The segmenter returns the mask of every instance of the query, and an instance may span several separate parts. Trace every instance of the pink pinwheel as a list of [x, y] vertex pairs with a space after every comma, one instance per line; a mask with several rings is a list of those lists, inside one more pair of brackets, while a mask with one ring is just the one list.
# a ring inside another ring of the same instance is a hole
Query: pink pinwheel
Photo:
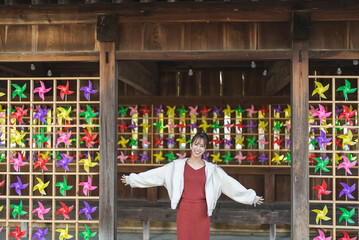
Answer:
[[5, 181], [6, 180], [4, 180], [0, 182], [0, 187], [2, 187], [4, 185]]
[[327, 189], [327, 182], [326, 184], [325, 180], [323, 180], [322, 185], [320, 185], [312, 187], [312, 189], [317, 189], [318, 191], [318, 199], [322, 200], [321, 199], [321, 194], [327, 195], [331, 193], [331, 191], [325, 189]]
[[46, 88], [43, 82], [41, 80], [40, 83], [41, 87], [38, 87], [34, 89], [33, 93], [38, 93], [40, 98], [43, 100], [44, 100], [44, 94], [48, 92], [52, 89], [51, 87], [47, 89]]
[[63, 101], [65, 95], [70, 95], [74, 93], [74, 91], [70, 91], [69, 88], [69, 82], [68, 80], [66, 86], [60, 85], [55, 88], [60, 90], [60, 96]]
[[344, 117], [346, 120], [352, 124], [354, 123], [350, 120], [350, 117], [354, 116], [356, 111], [357, 110], [350, 111], [350, 108], [347, 107], [343, 105], [344, 112], [340, 114], [339, 119], [339, 120]]
[[312, 240], [330, 240], [333, 238], [331, 237], [325, 237], [324, 233], [319, 229], [318, 228], [319, 236], [316, 237]]
[[46, 162], [47, 163], [49, 159], [48, 155], [46, 159], [43, 159], [40, 155], [36, 155], [38, 158], [38, 162], [37, 160], [34, 164], [34, 169], [36, 169], [39, 165], [41, 169], [46, 171], [48, 170], [46, 166]]
[[355, 166], [357, 161], [356, 160], [352, 162], [349, 162], [351, 161], [347, 158], [349, 157], [347, 157], [343, 155], [344, 156], [342, 156], [344, 160], [343, 162], [339, 164], [337, 169], [344, 168], [348, 174], [352, 175], [351, 171], [350, 170], [351, 167]]
[[27, 162], [23, 162], [22, 156], [18, 151], [17, 155], [18, 153], [18, 158], [14, 158], [13, 156], [9, 162], [14, 162], [14, 166], [13, 166], [16, 172], [17, 172], [19, 171], [19, 167], [23, 166], [27, 164]]
[[59, 215], [57, 214], [61, 213], [65, 219], [70, 219], [70, 217], [68, 215], [69, 212], [71, 212], [74, 206], [73, 205], [68, 208], [63, 202], [60, 202], [60, 203], [62, 207], [62, 209], [61, 207], [58, 211], [57, 209], [56, 215]]
[[70, 144], [69, 140], [71, 136], [72, 131], [71, 131], [67, 134], [63, 133], [65, 132], [59, 131], [58, 132], [60, 135], [61, 136], [57, 138], [56, 146], [57, 144], [57, 146], [62, 142], [66, 144], [64, 145], [71, 145], [71, 142]]
[[17, 175], [17, 178], [18, 182], [13, 183], [8, 187], [11, 188], [15, 188], [16, 193], [21, 196], [21, 190], [26, 188], [29, 185], [27, 184], [23, 184], [20, 178]]
[[23, 106], [20, 108], [16, 106], [15, 107], [15, 108], [17, 111], [13, 113], [10, 117], [10, 120], [14, 118], [16, 118], [18, 122], [23, 123], [25, 122], [23, 120], [22, 117], [27, 114], [28, 109], [24, 110], [24, 106]]
[[198, 106], [197, 105], [194, 107], [190, 106], [188, 107], [190, 110], [189, 114], [190, 116], [194, 115], [198, 115], [197, 109], [198, 111]]
[[85, 86], [80, 88], [80, 91], [84, 91], [84, 95], [87, 100], [89, 100], [90, 94], [93, 94], [99, 91], [97, 90], [93, 90], [92, 87], [92, 83], [89, 79], [89, 86]]
[[91, 180], [90, 176], [88, 176], [88, 182], [81, 182], [77, 185], [82, 186], [83, 186], [83, 191], [84, 195], [87, 195], [88, 191], [91, 191], [97, 188], [97, 186], [92, 186], [92, 178]]
[[134, 106], [136, 107], [129, 107], [130, 111], [130, 115], [132, 116], [134, 114], [138, 114], [138, 110], [136, 109], [138, 109], [138, 105]]
[[46, 106], [44, 110], [41, 107], [37, 106], [36, 107], [38, 111], [34, 114], [33, 120], [36, 120], [34, 119], [39, 118], [40, 121], [45, 123], [47, 122], [45, 118], [47, 115], [50, 109], [49, 110]]
[[263, 138], [257, 140], [257, 141], [259, 144], [259, 146], [263, 147], [267, 144], [270, 143], [266, 141], [265, 136], [261, 137]]
[[318, 119], [319, 117], [321, 123], [323, 124], [324, 122], [323, 123], [323, 118], [329, 117], [331, 114], [331, 112], [326, 112], [325, 108], [320, 104], [319, 105], [319, 109], [321, 110], [318, 110], [312, 113], [312, 117], [318, 116]]
[[42, 230], [38, 227], [36, 226], [34, 227], [38, 230], [37, 232], [33, 234], [33, 238], [31, 239], [36, 240], [37, 237], [38, 239], [39, 240], [47, 240], [43, 237], [47, 234], [48, 230], [48, 228], [44, 229], [46, 230]]
[[49, 212], [51, 208], [47, 208], [45, 209], [43, 205], [39, 200], [38, 203], [39, 207], [33, 210], [32, 213], [36, 213], [37, 211], [38, 218], [42, 220], [44, 220], [44, 216], [43, 215]]
[[353, 199], [355, 199], [353, 198], [355, 197], [350, 194], [355, 190], [356, 186], [355, 182], [350, 188], [346, 183], [340, 182], [340, 183], [343, 187], [343, 188], [339, 195], [339, 199], [344, 193], [348, 198]]
[[240, 165], [242, 162], [243, 159], [244, 161], [247, 157], [248, 156], [244, 156], [243, 157], [242, 152], [238, 152], [240, 153], [234, 157], [234, 159], [238, 159], [237, 160]]
[[89, 132], [85, 129], [84, 130], [86, 135], [80, 139], [80, 143], [81, 142], [84, 140], [86, 144], [87, 147], [93, 147], [94, 142], [95, 144], [94, 140], [96, 139], [97, 135], [98, 134], [95, 134], [91, 136]]
[[126, 162], [125, 161], [128, 157], [129, 156], [125, 156], [123, 152], [121, 150], [120, 156], [119, 154], [118, 158], [121, 162], [122, 163]]
[[251, 118], [252, 116], [252, 114], [254, 114], [258, 112], [259, 111], [254, 110], [254, 106], [252, 105], [251, 104], [251, 108], [245, 109], [248, 113]]
[[92, 220], [91, 214], [94, 213], [97, 208], [96, 206], [92, 208], [90, 206], [86, 201], [83, 201], [85, 205], [85, 208], [81, 209], [79, 212], [79, 214], [84, 213], [87, 218]]
[[59, 167], [61, 165], [65, 171], [69, 171], [69, 169], [67, 165], [73, 160], [73, 157], [66, 156], [65, 154], [60, 154], [62, 158], [62, 159], [57, 161], [57, 163], [56, 167]]
[[138, 140], [141, 142], [142, 142], [142, 147], [145, 147], [146, 145], [149, 146], [150, 144], [150, 142], [145, 138], [141, 139]]
[[348, 233], [342, 230], [342, 231], [344, 235], [345, 236], [337, 240], [356, 240], [357, 238], [358, 237], [350, 238], [348, 234]]
[[312, 114], [317, 111], [316, 107], [315, 109], [314, 106], [310, 105], [310, 108], [309, 113]]

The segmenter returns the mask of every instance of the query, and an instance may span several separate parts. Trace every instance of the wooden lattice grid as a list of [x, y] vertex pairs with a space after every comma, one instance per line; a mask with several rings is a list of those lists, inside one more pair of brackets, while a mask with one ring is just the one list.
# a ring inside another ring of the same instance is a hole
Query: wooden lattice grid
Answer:
[[[83, 128], [88, 128], [92, 135], [97, 134], [97, 141], [99, 137], [99, 115], [93, 118], [91, 124], [85, 123], [83, 116], [79, 116], [82, 110], [86, 110], [87, 104], [97, 112], [99, 107], [99, 92], [90, 96], [88, 101], [84, 96], [80, 88], [88, 85], [90, 80], [94, 85], [94, 89], [98, 90], [98, 85], [99, 78], [0, 78], [0, 91], [6, 94], [0, 98], [1, 111], [5, 107], [5, 115], [1, 119], [0, 129], [3, 134], [0, 139], [6, 143], [0, 146], [1, 156], [5, 158], [0, 162], [0, 173], [6, 184], [1, 187], [0, 204], [5, 207], [0, 213], [0, 223], [6, 230], [6, 236], [15, 229], [15, 224], [23, 229], [27, 229], [27, 239], [32, 239], [32, 234], [38, 230], [34, 227], [39, 225], [42, 230], [48, 226], [49, 230], [46, 236], [58, 237], [59, 233], [55, 230], [59, 228], [64, 229], [67, 224], [76, 239], [83, 239], [83, 237], [78, 237], [79, 233], [85, 230], [85, 224], [89, 226], [91, 230], [98, 232], [98, 208], [94, 213], [91, 220], [79, 214], [79, 210], [84, 208], [84, 201], [88, 202], [91, 207], [98, 206], [99, 198], [98, 189], [91, 192], [86, 197], [82, 192], [82, 188], [78, 183], [87, 181], [89, 175], [93, 181], [93, 186], [99, 186], [99, 165], [92, 167], [88, 173], [83, 170], [83, 165], [80, 160], [86, 158], [82, 155], [89, 154], [93, 160], [99, 160], [99, 143], [95, 143], [93, 147], [87, 147], [84, 143], [80, 143], [80, 139], [85, 135]], [[13, 171], [13, 165], [10, 161], [11, 155], [19, 152], [23, 153], [28, 162], [19, 172]], [[50, 159], [46, 165], [49, 171], [34, 169], [34, 154], [47, 153]], [[56, 110], [60, 107], [67, 107], [72, 106], [71, 121], [60, 125]], [[69, 171], [56, 168], [58, 153], [68, 154], [75, 157], [68, 165]], [[27, 214], [16, 219], [11, 218], [11, 204], [18, 204], [19, 200], [23, 200], [23, 205]], [[37, 110], [36, 106], [52, 108], [45, 116], [50, 123], [46, 125], [40, 124], [40, 120], [33, 118]], [[29, 111], [23, 116], [24, 124], [20, 124], [12, 119], [12, 110], [13, 106], [23, 107]], [[60, 143], [57, 147], [56, 141], [59, 137], [58, 130], [65, 132], [72, 131], [71, 138], [71, 147]], [[18, 196], [13, 189], [9, 188], [12, 183], [16, 182], [17, 176], [25, 183], [29, 184], [26, 189], [22, 190], [22, 195]], [[39, 219], [36, 213], [31, 213], [38, 205], [37, 201], [41, 201], [45, 208], [51, 207], [51, 211], [44, 216], [44, 220]], [[60, 202], [64, 202], [68, 207], [74, 205], [73, 210], [69, 213], [70, 219], [65, 219], [55, 214], [61, 207]], [[45, 83], [46, 88], [53, 87], [46, 95], [44, 101], [37, 94], [33, 94], [33, 90], [40, 85], [40, 80]], [[65, 85], [69, 80], [70, 90], [75, 92], [62, 100], [56, 87], [60, 85]], [[23, 83], [27, 84], [25, 92], [27, 98], [11, 97], [14, 90], [13, 83], [23, 87]], [[32, 189], [38, 183], [37, 178], [51, 182], [46, 189], [46, 196]], [[62, 180], [65, 176], [68, 184], [74, 186], [63, 195], [59, 194], [59, 187], [54, 185]], [[11, 129], [16, 129], [23, 134], [26, 139], [24, 144], [11, 143], [11, 136], [15, 136], [16, 132]], [[34, 138], [35, 134], [41, 134], [41, 128], [49, 140], [39, 146]]]

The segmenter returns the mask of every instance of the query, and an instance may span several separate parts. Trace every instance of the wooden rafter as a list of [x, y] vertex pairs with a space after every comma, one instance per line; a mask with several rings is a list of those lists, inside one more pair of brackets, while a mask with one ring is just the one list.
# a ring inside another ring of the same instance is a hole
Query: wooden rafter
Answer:
[[268, 96], [273, 96], [290, 83], [291, 79], [291, 69], [290, 62], [288, 61], [277, 61], [279, 62], [274, 62], [272, 66], [269, 69], [269, 78], [267, 82], [266, 83], [266, 91]]

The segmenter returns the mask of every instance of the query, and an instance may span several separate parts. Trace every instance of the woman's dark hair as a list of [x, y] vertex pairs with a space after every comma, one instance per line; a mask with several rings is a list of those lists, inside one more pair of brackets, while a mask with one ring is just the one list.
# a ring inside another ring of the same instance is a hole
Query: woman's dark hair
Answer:
[[206, 150], [209, 146], [209, 138], [207, 134], [203, 132], [199, 133], [198, 133], [192, 138], [191, 143], [192, 144], [198, 139], [203, 139], [203, 140]]

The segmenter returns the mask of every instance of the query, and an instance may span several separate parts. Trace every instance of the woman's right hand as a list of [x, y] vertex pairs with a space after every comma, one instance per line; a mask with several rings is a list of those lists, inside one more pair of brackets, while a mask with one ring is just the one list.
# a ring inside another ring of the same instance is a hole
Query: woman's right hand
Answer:
[[127, 184], [126, 181], [126, 176], [123, 174], [121, 178], [122, 183]]

